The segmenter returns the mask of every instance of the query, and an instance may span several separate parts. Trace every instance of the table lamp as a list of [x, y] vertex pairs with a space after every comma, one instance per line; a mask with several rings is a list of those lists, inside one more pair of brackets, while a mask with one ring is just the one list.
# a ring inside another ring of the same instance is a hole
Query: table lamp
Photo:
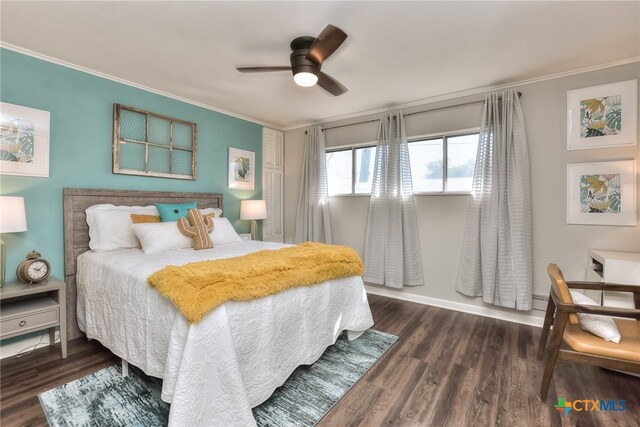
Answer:
[[252, 240], [257, 240], [257, 224], [256, 220], [263, 219], [267, 218], [266, 200], [241, 200], [240, 217], [241, 220], [251, 220], [251, 236]]
[[[26, 215], [24, 201], [24, 197], [0, 196], [0, 233], [14, 233], [27, 231]], [[1, 270], [0, 287], [4, 284], [5, 280], [6, 264], [6, 255], [4, 242], [0, 239], [1, 264], [0, 269]]]

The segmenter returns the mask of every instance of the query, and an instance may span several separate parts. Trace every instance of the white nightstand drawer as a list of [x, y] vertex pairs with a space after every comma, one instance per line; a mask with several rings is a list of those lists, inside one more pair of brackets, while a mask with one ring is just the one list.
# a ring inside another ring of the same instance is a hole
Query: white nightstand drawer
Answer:
[[3, 308], [1, 315], [0, 330], [0, 337], [4, 337], [7, 335], [12, 335], [23, 331], [36, 330], [46, 325], [58, 323], [60, 319], [58, 306], [54, 301], [49, 298], [43, 298], [33, 301], [22, 301]]
[[248, 241], [252, 240], [251, 238], [251, 234], [249, 233], [242, 233], [238, 235], [240, 236], [240, 238], [244, 241]]
[[6, 283], [0, 288], [0, 339], [16, 337], [42, 330], [48, 330], [50, 346], [54, 345], [55, 330], [59, 328], [60, 340], [60, 346], [63, 359], [67, 357], [66, 296], [66, 287], [65, 283], [50, 275], [47, 281], [34, 284], [28, 284], [18, 281]]

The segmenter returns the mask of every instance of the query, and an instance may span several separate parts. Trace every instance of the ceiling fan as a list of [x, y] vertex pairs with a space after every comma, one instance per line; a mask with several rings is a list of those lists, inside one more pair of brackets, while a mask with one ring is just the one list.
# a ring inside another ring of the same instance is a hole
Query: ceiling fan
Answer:
[[335, 96], [343, 95], [348, 89], [336, 80], [321, 71], [322, 63], [337, 50], [347, 37], [346, 33], [332, 25], [328, 25], [317, 37], [303, 36], [295, 38], [290, 45], [292, 52], [290, 56], [290, 66], [237, 67], [235, 68], [242, 73], [251, 73], [285, 71], [292, 71], [295, 83], [300, 86], [309, 87], [316, 84]]

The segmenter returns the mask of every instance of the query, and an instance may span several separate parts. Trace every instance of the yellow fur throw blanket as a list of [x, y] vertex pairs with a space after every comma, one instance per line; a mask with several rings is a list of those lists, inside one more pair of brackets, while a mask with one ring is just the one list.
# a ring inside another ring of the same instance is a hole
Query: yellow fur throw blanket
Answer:
[[307, 242], [296, 246], [273, 250], [265, 250], [234, 258], [190, 263], [182, 266], [168, 266], [148, 277], [148, 283], [159, 291], [161, 295], [173, 302], [189, 322], [197, 323], [210, 311], [228, 301], [244, 301], [256, 299], [277, 293], [293, 287], [307, 286], [333, 279], [354, 276], [361, 276], [363, 272], [363, 264], [357, 253], [349, 247]]

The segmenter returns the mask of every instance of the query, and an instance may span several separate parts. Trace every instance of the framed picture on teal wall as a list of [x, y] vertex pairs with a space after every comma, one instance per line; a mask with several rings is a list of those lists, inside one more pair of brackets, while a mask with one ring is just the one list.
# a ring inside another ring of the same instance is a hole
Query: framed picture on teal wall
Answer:
[[1, 102], [0, 107], [0, 174], [42, 177], [49, 177], [49, 146], [50, 124], [50, 112]]
[[254, 190], [255, 174], [255, 152], [229, 147], [228, 180], [228, 188], [238, 189]]

